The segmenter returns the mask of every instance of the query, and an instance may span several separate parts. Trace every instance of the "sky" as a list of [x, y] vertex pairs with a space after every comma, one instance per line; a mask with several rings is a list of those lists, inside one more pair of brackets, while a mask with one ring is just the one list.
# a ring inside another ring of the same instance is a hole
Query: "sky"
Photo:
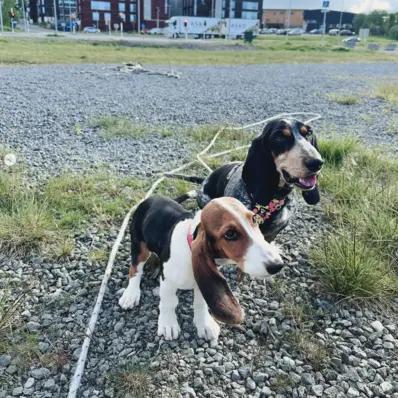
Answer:
[[[392, 12], [398, 12], [398, 0], [330, 0], [330, 9], [335, 10], [340, 10], [343, 8], [344, 10], [358, 13], [363, 12], [369, 12], [376, 9], [386, 10]], [[273, 7], [274, 8], [288, 8], [291, 1], [291, 8], [302, 9], [312, 9], [321, 8], [322, 0], [263, 0], [263, 8]]]

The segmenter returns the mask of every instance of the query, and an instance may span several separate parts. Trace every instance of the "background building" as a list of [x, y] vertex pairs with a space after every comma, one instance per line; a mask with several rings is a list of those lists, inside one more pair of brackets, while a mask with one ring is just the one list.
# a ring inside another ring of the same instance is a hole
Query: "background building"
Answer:
[[[323, 24], [323, 19], [324, 15], [321, 9], [306, 10], [302, 9], [294, 9], [290, 10], [290, 19], [289, 16], [289, 10], [285, 8], [283, 9], [274, 7], [276, 8], [267, 8], [263, 10], [262, 22], [264, 27], [271, 28], [289, 28], [287, 27], [295, 28], [297, 27], [302, 28], [308, 31], [321, 28]], [[341, 22], [342, 27], [347, 28], [352, 28], [353, 19], [356, 14], [349, 12], [344, 12], [332, 10], [328, 10], [326, 18], [326, 31], [333, 28], [338, 28]]]
[[[118, 28], [123, 21], [123, 30], [129, 31], [138, 29], [138, 24], [140, 21], [141, 29], [150, 29], [156, 27], [165, 27], [165, 22], [169, 17], [168, 2], [163, 0], [78, 0], [78, 16], [81, 20], [81, 25], [83, 28], [87, 26], [96, 26], [102, 30], [109, 30], [109, 25], [114, 29]], [[140, 18], [138, 18], [138, 11], [140, 14]]]
[[[275, 10], [264, 9], [263, 14], [262, 21], [263, 25], [269, 28], [286, 28], [289, 24], [288, 19], [289, 21], [289, 11], [284, 9], [273, 9]], [[304, 10], [292, 9], [290, 12], [290, 27], [303, 27], [304, 23]]]
[[262, 13], [262, 0], [182, 0], [183, 4], [183, 16], [189, 16], [208, 17], [225, 18], [261, 19]]

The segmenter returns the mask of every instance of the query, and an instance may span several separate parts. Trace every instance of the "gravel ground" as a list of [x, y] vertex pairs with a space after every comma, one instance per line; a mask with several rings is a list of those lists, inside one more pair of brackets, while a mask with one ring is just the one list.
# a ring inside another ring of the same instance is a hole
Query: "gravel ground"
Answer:
[[[395, 312], [338, 302], [321, 292], [315, 275], [307, 260], [307, 253], [317, 235], [326, 229], [320, 207], [309, 207], [302, 204], [293, 222], [279, 238], [288, 265], [282, 273], [267, 282], [247, 279], [238, 283], [233, 269], [226, 268], [226, 273], [246, 311], [247, 317], [242, 329], [223, 327], [218, 344], [210, 344], [197, 338], [192, 323], [191, 292], [180, 294], [179, 316], [182, 333], [178, 341], [165, 343], [156, 336], [157, 308], [156, 282], [144, 278], [141, 306], [125, 313], [116, 305], [121, 288], [125, 287], [128, 262], [128, 238], [122, 245], [108, 289], [80, 391], [83, 397], [117, 397], [120, 386], [113, 376], [128, 366], [139, 386], [148, 388], [147, 396], [222, 397], [260, 396], [289, 397], [398, 397], [398, 333]], [[141, 140], [106, 141], [89, 129], [78, 135], [75, 131], [75, 123], [84, 125], [89, 118], [107, 114], [126, 115], [139, 122], [187, 124], [225, 122], [239, 124], [254, 121], [279, 112], [309, 111], [322, 113], [325, 119], [317, 125], [327, 131], [327, 126], [338, 126], [338, 132], [356, 131], [368, 143], [384, 143], [394, 150], [398, 147], [396, 137], [386, 132], [393, 109], [382, 101], [368, 96], [378, 81], [390, 81], [396, 77], [396, 64], [358, 65], [274, 65], [270, 66], [177, 68], [183, 77], [179, 80], [156, 76], [119, 74], [110, 66], [56, 66], [0, 69], [0, 125], [1, 143], [17, 149], [35, 176], [42, 178], [65, 169], [79, 170], [106, 164], [123, 173], [142, 175], [188, 158], [193, 148], [184, 137], [161, 138], [155, 133]], [[26, 292], [22, 316], [25, 326], [15, 334], [15, 341], [22, 343], [29, 336], [36, 336], [41, 358], [24, 362], [16, 356], [0, 355], [0, 396], [66, 397], [69, 380], [82, 342], [85, 329], [102, 276], [104, 265], [88, 260], [88, 253], [95, 248], [110, 248], [117, 234], [117, 226], [107, 230], [94, 225], [84, 235], [76, 236], [76, 249], [72, 258], [63, 263], [49, 262], [37, 257], [19, 261], [0, 256], [0, 279], [7, 278]], [[345, 106], [329, 101], [325, 94], [338, 92], [357, 93], [364, 98], [358, 105]]]
[[[0, 132], [2, 142], [20, 151], [24, 159], [42, 175], [44, 170], [56, 172], [65, 168], [78, 169], [100, 164], [107, 164], [122, 172], [133, 173], [160, 169], [165, 163], [184, 158], [190, 154], [187, 145], [181, 145], [181, 137], [161, 140], [155, 135], [141, 141], [127, 140], [110, 142], [101, 138], [94, 132], [86, 131], [82, 134], [76, 134], [75, 125], [79, 124], [84, 127], [89, 119], [108, 114], [125, 115], [136, 121], [158, 125], [170, 124], [219, 123], [246, 124], [278, 113], [305, 111], [322, 113], [324, 119], [320, 124], [326, 131], [335, 130], [342, 133], [354, 131], [365, 139], [377, 143], [397, 143], [398, 135], [386, 134], [390, 114], [380, 117], [388, 107], [386, 103], [370, 96], [374, 86], [379, 82], [389, 82], [396, 77], [396, 63], [380, 64], [328, 65], [283, 65], [220, 67], [188, 67], [175, 69], [182, 74], [181, 80], [149, 75], [127, 75], [116, 71], [113, 66], [59, 66], [8, 68], [0, 68]], [[338, 92], [353, 93], [364, 97], [360, 104], [347, 107], [328, 100], [327, 95]]]

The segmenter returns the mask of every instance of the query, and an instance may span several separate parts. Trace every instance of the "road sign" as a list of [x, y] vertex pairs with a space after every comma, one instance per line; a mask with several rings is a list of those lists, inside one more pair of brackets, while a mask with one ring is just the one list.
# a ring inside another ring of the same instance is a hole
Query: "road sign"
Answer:
[[322, 4], [322, 8], [327, 9], [329, 8], [330, 2], [331, 1], [324, 0]]

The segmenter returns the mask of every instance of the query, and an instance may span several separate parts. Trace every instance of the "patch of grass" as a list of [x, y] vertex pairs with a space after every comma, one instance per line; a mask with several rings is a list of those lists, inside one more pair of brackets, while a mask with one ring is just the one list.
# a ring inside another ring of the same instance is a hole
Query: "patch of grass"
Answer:
[[115, 218], [122, 216], [131, 203], [142, 198], [146, 188], [146, 183], [141, 180], [131, 177], [119, 177], [111, 173], [105, 172], [98, 172], [93, 174], [64, 174], [49, 180], [44, 189], [44, 196], [62, 227], [75, 228], [94, 218], [102, 222], [109, 222]]
[[213, 65], [292, 63], [328, 63], [397, 61], [398, 57], [395, 53], [376, 52], [368, 51], [365, 45], [360, 45], [354, 50], [339, 50], [341, 37], [327, 37], [323, 43], [316, 37], [300, 37], [290, 38], [288, 44], [285, 37], [270, 36], [257, 38], [252, 45], [245, 45], [235, 41], [228, 43], [223, 40], [213, 40], [205, 46], [198, 43], [197, 48], [190, 48], [180, 41], [170, 45], [160, 47], [147, 42], [133, 45], [126, 41], [115, 42], [97, 41], [93, 43], [88, 40], [81, 41], [75, 40], [70, 40], [66, 37], [51, 37], [36, 39], [7, 38], [7, 42], [0, 46], [0, 63], [8, 65], [13, 64], [23, 65], [34, 64], [77, 64], [81, 63], [98, 64], [117, 64], [134, 60], [143, 64], [184, 65]]
[[1, 249], [19, 256], [25, 256], [33, 252], [43, 254], [50, 257], [70, 256], [74, 248], [74, 243], [70, 236], [72, 232], [78, 232], [87, 222], [95, 220], [100, 223], [108, 224], [122, 216], [131, 204], [142, 198], [146, 189], [146, 183], [135, 178], [127, 177], [119, 177], [109, 172], [98, 172], [90, 174], [65, 174], [50, 179], [40, 188], [36, 186], [29, 187], [19, 173], [11, 173], [0, 172], [0, 245]]
[[354, 105], [359, 103], [359, 99], [358, 96], [350, 94], [331, 94], [328, 96], [330, 100], [337, 103], [341, 105]]
[[385, 150], [368, 149], [359, 143], [345, 139], [341, 141], [337, 139], [327, 142], [321, 142], [320, 149], [326, 160], [326, 166], [320, 179], [321, 188], [327, 193], [325, 206], [326, 214], [333, 225], [333, 232], [327, 235], [311, 250], [311, 259], [316, 266], [322, 282], [327, 290], [340, 296], [359, 299], [373, 299], [384, 300], [398, 294], [398, 161], [387, 154]]
[[327, 347], [314, 338], [313, 335], [308, 332], [303, 332], [303, 330], [297, 329], [292, 332], [288, 337], [289, 342], [292, 346], [299, 354], [299, 355], [311, 365], [315, 371], [320, 371], [327, 363], [329, 357], [329, 353]]
[[384, 84], [377, 87], [376, 92], [376, 97], [382, 99], [391, 103], [396, 104], [398, 103], [398, 83], [387, 83], [389, 84]]
[[9, 286], [5, 282], [1, 282], [0, 297], [0, 343], [5, 334], [10, 331], [17, 321], [19, 316], [19, 310], [21, 306], [21, 302], [23, 298], [22, 294], [15, 299], [11, 294], [11, 290]]
[[108, 251], [104, 249], [99, 248], [91, 251], [88, 256], [91, 261], [94, 262], [100, 263], [106, 261], [108, 258]]
[[48, 245], [52, 247], [59, 238], [57, 225], [45, 201], [40, 201], [37, 196], [35, 191], [25, 186], [19, 173], [12, 173], [0, 172], [0, 249], [20, 255], [26, 255], [28, 252], [37, 250]]
[[98, 129], [100, 134], [104, 138], [108, 139], [123, 138], [132, 138], [136, 139], [141, 138], [146, 135], [150, 132], [150, 127], [146, 125], [138, 123], [133, 123], [128, 119], [124, 117], [108, 116], [103, 116], [97, 119], [92, 119], [90, 122], [91, 127]]
[[398, 133], [398, 115], [396, 114], [388, 116], [387, 115], [388, 120], [387, 131], [388, 134], [393, 135], [397, 135]]
[[398, 281], [392, 271], [386, 265], [381, 257], [365, 243], [364, 239], [358, 239], [355, 230], [350, 234], [343, 230], [338, 233], [334, 232], [326, 236], [324, 240], [312, 254], [312, 260], [319, 266], [319, 272], [325, 286], [328, 290], [345, 297], [364, 298], [383, 298], [387, 296], [393, 296], [398, 290]]
[[75, 126], [74, 130], [76, 134], [76, 135], [80, 135], [84, 132], [83, 131], [82, 127], [80, 123], [77, 123]]
[[277, 393], [281, 394], [285, 394], [285, 393], [290, 391], [294, 387], [294, 383], [292, 379], [290, 378], [288, 374], [278, 374], [273, 380], [272, 378], [271, 384], [273, 388]]
[[151, 380], [147, 370], [137, 365], [131, 365], [125, 369], [107, 376], [115, 390], [116, 396], [122, 398], [122, 397], [131, 396], [135, 398], [145, 398], [148, 394]]
[[340, 166], [342, 162], [346, 157], [347, 155], [351, 153], [358, 148], [359, 142], [356, 138], [347, 136], [343, 137], [335, 137], [327, 139], [319, 139], [319, 148], [323, 158], [326, 164], [331, 167], [335, 167]]

